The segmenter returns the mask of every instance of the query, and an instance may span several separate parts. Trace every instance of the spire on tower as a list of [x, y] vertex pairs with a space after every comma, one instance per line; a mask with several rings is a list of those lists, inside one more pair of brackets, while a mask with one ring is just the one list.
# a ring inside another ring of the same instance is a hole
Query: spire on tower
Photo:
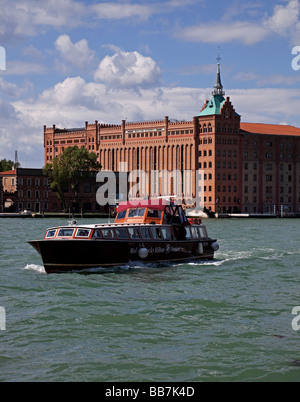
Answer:
[[18, 159], [18, 153], [16, 149], [15, 154], [15, 158], [14, 167], [15, 169], [19, 167], [20, 165]]
[[218, 47], [218, 53], [217, 62], [218, 60], [217, 68], [217, 72], [216, 83], [213, 90], [212, 95], [221, 95], [221, 96], [225, 95], [225, 91], [223, 91], [223, 87], [221, 82], [220, 65], [220, 59], [221, 61], [220, 52], [220, 47]]

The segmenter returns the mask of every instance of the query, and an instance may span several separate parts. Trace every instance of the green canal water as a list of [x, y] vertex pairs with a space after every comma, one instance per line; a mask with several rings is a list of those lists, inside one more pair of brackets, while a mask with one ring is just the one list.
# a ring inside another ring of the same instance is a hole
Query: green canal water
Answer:
[[[296, 219], [219, 219], [206, 221], [209, 236], [218, 238], [220, 248], [213, 261], [163, 266], [122, 267], [112, 272], [101, 271], [97, 274], [45, 274], [39, 255], [26, 241], [42, 237], [46, 228], [59, 224], [66, 224], [64, 219], [0, 219], [0, 305], [2, 313], [2, 329], [0, 333], [0, 381], [99, 381], [103, 382], [136, 381], [198, 382], [215, 381], [300, 381], [300, 332], [292, 328], [292, 321], [297, 319], [291, 310], [300, 303], [300, 221]], [[91, 220], [80, 220], [86, 223]]]

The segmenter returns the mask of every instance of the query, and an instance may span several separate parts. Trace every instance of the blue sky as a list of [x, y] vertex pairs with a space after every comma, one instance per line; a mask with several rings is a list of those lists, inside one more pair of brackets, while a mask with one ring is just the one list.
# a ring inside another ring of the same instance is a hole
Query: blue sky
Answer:
[[14, 159], [16, 149], [22, 167], [43, 167], [43, 125], [63, 127], [83, 127], [85, 122], [120, 123], [122, 119], [137, 121], [163, 119], [166, 114], [171, 118], [189, 120], [200, 111], [205, 100], [210, 97], [212, 88], [215, 82], [218, 48], [220, 46], [222, 82], [226, 93], [244, 122], [288, 124], [300, 127], [300, 70], [292, 69], [292, 49], [300, 44], [300, 0], [259, 1], [247, 2], [239, 0], [105, 0], [0, 0], [0, 44], [6, 51], [6, 70], [0, 69], [0, 158]]

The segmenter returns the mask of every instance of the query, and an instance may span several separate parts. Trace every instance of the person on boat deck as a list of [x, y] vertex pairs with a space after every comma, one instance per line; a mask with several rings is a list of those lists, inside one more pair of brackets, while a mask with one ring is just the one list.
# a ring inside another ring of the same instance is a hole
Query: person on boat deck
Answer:
[[105, 237], [108, 238], [112, 238], [113, 237], [111, 229], [110, 231], [109, 229], [106, 233]]

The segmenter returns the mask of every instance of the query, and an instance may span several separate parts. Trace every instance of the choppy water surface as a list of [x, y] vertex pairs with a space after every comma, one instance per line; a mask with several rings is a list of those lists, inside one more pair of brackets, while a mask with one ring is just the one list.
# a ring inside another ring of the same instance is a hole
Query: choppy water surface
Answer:
[[6, 311], [6, 330], [0, 331], [0, 381], [300, 381], [300, 332], [292, 329], [292, 307], [300, 305], [300, 282], [299, 219], [250, 219], [206, 220], [209, 235], [218, 239], [220, 248], [214, 261], [164, 266], [122, 267], [115, 271], [88, 275], [80, 274], [45, 275], [39, 256], [25, 241], [43, 236], [45, 228], [58, 224], [65, 224], [65, 220], [47, 219], [1, 219], [0, 227], [0, 304]]

